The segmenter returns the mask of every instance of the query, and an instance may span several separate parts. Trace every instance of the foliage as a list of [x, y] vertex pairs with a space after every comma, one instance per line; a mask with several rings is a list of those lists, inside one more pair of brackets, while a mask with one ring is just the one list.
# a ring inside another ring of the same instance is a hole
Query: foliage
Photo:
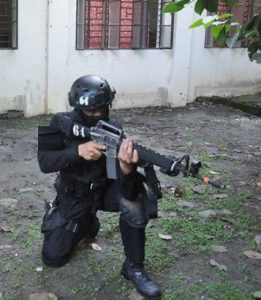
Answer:
[[[163, 9], [163, 13], [174, 13], [180, 11], [195, 1], [194, 10], [197, 14], [202, 15], [205, 10], [212, 15], [205, 16], [195, 21], [189, 28], [195, 28], [201, 26], [207, 29], [210, 28], [213, 37], [219, 46], [224, 47], [224, 46], [233, 47], [238, 40], [245, 40], [247, 45], [249, 59], [258, 63], [261, 63], [261, 14], [255, 15], [251, 18], [247, 24], [239, 24], [241, 23], [231, 21], [232, 13], [225, 13], [221, 15], [216, 14], [218, 9], [218, 4], [219, 0], [195, 0], [178, 0], [166, 4]], [[232, 7], [236, 4], [237, 0], [224, 0], [224, 2], [228, 8]], [[234, 27], [235, 32], [231, 37], [229, 34]]]

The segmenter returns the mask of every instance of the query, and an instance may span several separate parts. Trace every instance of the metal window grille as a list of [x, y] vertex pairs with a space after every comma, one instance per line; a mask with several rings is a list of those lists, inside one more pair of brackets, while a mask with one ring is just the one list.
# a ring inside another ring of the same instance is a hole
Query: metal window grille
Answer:
[[17, 26], [17, 4], [18, 0], [0, 0], [0, 49], [16, 49], [17, 47], [17, 31], [18, 33]]
[[[246, 24], [254, 14], [259, 13], [260, 13], [261, 9], [261, 0], [239, 0], [231, 9], [227, 7], [224, 1], [225, 0], [221, 0], [219, 1], [218, 10], [218, 14], [222, 14], [228, 12], [230, 12], [234, 15], [230, 18], [232, 22], [239, 22], [243, 24]], [[217, 47], [221, 47], [213, 38], [212, 34], [211, 33], [211, 29], [207, 29], [209, 30], [206, 30], [205, 43], [205, 47], [210, 48]], [[239, 41], [233, 46], [234, 48], [245, 47], [247, 46], [246, 41], [242, 40], [240, 41]], [[229, 33], [228, 37], [232, 36], [235, 34], [235, 30], [233, 28]]]
[[172, 0], [77, 0], [77, 18], [76, 49], [127, 49], [172, 48], [173, 34], [173, 15], [169, 14], [162, 14], [161, 10], [164, 4]]

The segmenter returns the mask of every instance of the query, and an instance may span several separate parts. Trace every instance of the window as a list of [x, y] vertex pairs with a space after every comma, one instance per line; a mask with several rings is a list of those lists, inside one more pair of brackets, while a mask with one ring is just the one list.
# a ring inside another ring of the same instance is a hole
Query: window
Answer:
[[[243, 24], [246, 24], [254, 14], [258, 14], [261, 13], [261, 0], [238, 0], [236, 4], [229, 11], [229, 8], [225, 5], [224, 1], [220, 0], [219, 2], [218, 9], [218, 13], [219, 15], [223, 14], [227, 12], [230, 12], [234, 15], [231, 17], [231, 21], [235, 22], [239, 22]], [[205, 47], [220, 47], [214, 40], [212, 35], [211, 34], [210, 30], [207, 30], [206, 33]], [[246, 43], [243, 39], [242, 41], [238, 41], [233, 47], [247, 47]], [[232, 29], [228, 36], [232, 36], [236, 33]]]
[[17, 48], [17, 0], [0, 0], [0, 49], [13, 49]]
[[172, 48], [173, 18], [172, 14], [162, 14], [161, 10], [165, 3], [172, 1], [170, 0], [77, 0], [77, 28], [76, 49], [132, 49], [165, 48]]

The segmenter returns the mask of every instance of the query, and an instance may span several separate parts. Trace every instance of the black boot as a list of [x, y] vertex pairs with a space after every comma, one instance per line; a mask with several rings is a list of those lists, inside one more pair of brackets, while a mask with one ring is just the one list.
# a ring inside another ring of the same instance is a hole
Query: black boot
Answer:
[[148, 298], [149, 299], [157, 300], [161, 299], [161, 292], [159, 288], [148, 276], [144, 270], [143, 265], [138, 265], [130, 262], [126, 259], [122, 267], [121, 274], [127, 279], [132, 281], [135, 287], [139, 293], [143, 296]]

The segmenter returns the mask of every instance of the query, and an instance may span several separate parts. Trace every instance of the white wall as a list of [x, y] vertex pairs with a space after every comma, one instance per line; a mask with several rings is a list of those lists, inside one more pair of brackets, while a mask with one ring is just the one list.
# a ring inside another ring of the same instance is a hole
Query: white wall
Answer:
[[76, 0], [24, 0], [19, 2], [18, 19], [19, 38], [17, 50], [0, 50], [0, 111], [12, 109], [19, 109], [24, 111], [26, 116], [68, 110], [67, 94], [74, 80], [85, 74], [95, 74], [105, 77], [117, 91], [114, 107], [119, 108], [170, 104], [174, 106], [182, 106], [200, 96], [223, 96], [253, 93], [260, 91], [261, 83], [261, 74], [260, 65], [250, 62], [247, 56], [246, 49], [204, 49], [204, 42], [205, 32], [201, 29], [190, 30], [188, 27], [196, 17], [193, 10], [193, 6], [189, 7], [175, 15], [173, 49], [161, 50], [156, 49], [144, 50], [75, 50], [76, 28]]
[[172, 56], [172, 50], [158, 50], [154, 49], [146, 50], [75, 50], [76, 30], [76, 1], [64, 0], [53, 0], [50, 5], [49, 44], [48, 83], [48, 112], [53, 112], [66, 109], [69, 109], [67, 103], [67, 93], [75, 79], [86, 74], [96, 74], [105, 78], [116, 89], [117, 93], [114, 104], [114, 108], [155, 105], [166, 105], [168, 96], [167, 91], [171, 70], [170, 60]]
[[176, 26], [174, 44], [173, 69], [169, 91], [169, 101], [172, 106], [179, 106], [193, 101], [200, 96], [234, 96], [248, 94], [253, 94], [261, 91], [261, 65], [250, 61], [247, 54], [247, 49], [241, 48], [235, 48], [231, 49], [225, 48], [204, 48], [205, 32], [204, 28], [188, 29], [189, 25], [194, 21], [200, 17], [194, 14], [192, 5], [176, 15]]
[[45, 79], [46, 75], [45, 71], [46, 23], [46, 13], [47, 1], [23, 0], [25, 1], [18, 1], [19, 5], [18, 10], [18, 50], [0, 50], [0, 111], [14, 109], [23, 110], [27, 116], [43, 113], [45, 104]]

